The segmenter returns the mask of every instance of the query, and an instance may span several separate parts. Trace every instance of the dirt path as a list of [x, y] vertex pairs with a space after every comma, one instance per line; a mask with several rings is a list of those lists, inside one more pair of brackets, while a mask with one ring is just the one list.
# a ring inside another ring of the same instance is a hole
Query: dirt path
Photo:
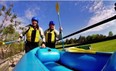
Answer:
[[15, 66], [20, 59], [24, 54], [24, 52], [22, 52], [20, 53], [15, 55], [11, 57], [10, 57], [3, 61], [4, 60], [0, 60], [0, 62], [2, 62], [0, 65], [0, 71], [12, 71]]

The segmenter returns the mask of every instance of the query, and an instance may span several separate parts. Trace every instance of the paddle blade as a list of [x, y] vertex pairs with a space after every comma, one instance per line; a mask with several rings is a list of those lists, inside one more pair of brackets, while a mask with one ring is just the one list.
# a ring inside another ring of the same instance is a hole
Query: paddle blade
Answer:
[[74, 53], [72, 52], [77, 53], [85, 53], [96, 54], [96, 51], [90, 50], [86, 50], [81, 48], [71, 47], [69, 48], [67, 48], [66, 51], [70, 52]]
[[59, 5], [57, 1], [56, 6], [56, 10], [59, 14]]
[[4, 45], [5, 43], [0, 41], [0, 45]]

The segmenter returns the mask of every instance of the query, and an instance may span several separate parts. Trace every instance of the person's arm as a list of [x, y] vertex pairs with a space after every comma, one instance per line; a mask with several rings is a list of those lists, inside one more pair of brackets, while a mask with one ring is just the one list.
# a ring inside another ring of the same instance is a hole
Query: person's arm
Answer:
[[28, 31], [29, 29], [29, 27], [25, 27], [25, 30], [21, 33], [20, 34], [18, 40], [19, 41], [23, 40], [23, 38]]
[[59, 30], [58, 32], [55, 28], [54, 32], [55, 30], [56, 37], [57, 39], [61, 39], [61, 34]]
[[[46, 36], [47, 31], [48, 29], [44, 31], [44, 36]], [[45, 41], [46, 43], [46, 40]]]
[[39, 28], [40, 30], [40, 34], [43, 42], [45, 42], [45, 38], [43, 30], [40, 26]]
[[58, 32], [55, 28], [56, 37], [59, 39], [63, 38], [62, 37], [62, 30], [63, 30], [61, 26], [59, 29], [59, 30]]
[[45, 38], [43, 30], [41, 27], [39, 27], [40, 33], [42, 40], [42, 42], [41, 47], [45, 48], [46, 47], [45, 44]]

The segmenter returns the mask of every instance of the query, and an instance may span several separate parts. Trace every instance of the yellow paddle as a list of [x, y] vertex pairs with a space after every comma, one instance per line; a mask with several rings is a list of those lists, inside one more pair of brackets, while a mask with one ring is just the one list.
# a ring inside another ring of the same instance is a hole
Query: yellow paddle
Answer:
[[69, 52], [80, 53], [90, 53], [95, 54], [96, 52], [97, 51], [90, 50], [86, 50], [81, 48], [71, 47], [69, 48], [68, 48], [65, 50]]
[[[56, 4], [56, 11], [58, 15], [59, 27], [61, 27], [61, 23], [60, 16], [60, 8], [58, 2]], [[61, 30], [61, 37], [63, 50], [65, 50], [64, 47], [64, 43], [63, 36], [63, 32]]]

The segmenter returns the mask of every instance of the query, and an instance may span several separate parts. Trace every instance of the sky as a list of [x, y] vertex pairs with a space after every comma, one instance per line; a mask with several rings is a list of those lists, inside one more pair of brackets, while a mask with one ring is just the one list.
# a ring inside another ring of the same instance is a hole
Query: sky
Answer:
[[[4, 1], [6, 0], [1, 0], [0, 3], [0, 8], [4, 5], [8, 7], [10, 4], [14, 4], [13, 11], [11, 11], [17, 15], [17, 19], [21, 21], [22, 25], [25, 26], [29, 24], [31, 24], [31, 18], [33, 17], [37, 17], [39, 20], [39, 26], [43, 28], [43, 30], [46, 30], [49, 26], [48, 27], [49, 21], [54, 21], [56, 29], [58, 30], [59, 28], [58, 16], [56, 10], [56, 3], [58, 2], [60, 7], [60, 15], [61, 23], [63, 30], [63, 36], [65, 36], [72, 33], [77, 31], [85, 27], [89, 26], [106, 19], [115, 15], [116, 15], [116, 11], [114, 9], [114, 3], [116, 3], [116, 1], [115, 0], [111, 0], [107, 1], [103, 0], [89, 1], [90, 0], [80, 1], [82, 0], [74, 1], [58, 1], [37, 1], [25, 0], [21, 1], [17, 0], [16, 1], [10, 0]], [[85, 36], [86, 36], [94, 34], [99, 34], [108, 35], [109, 31], [112, 31], [114, 35], [115, 33], [116, 35], [116, 20], [114, 20], [98, 27], [91, 29], [82, 33], [78, 34], [74, 36], [71, 37], [76, 38], [74, 37], [78, 38], [80, 35]], [[1, 16], [0, 19], [2, 18]]]

